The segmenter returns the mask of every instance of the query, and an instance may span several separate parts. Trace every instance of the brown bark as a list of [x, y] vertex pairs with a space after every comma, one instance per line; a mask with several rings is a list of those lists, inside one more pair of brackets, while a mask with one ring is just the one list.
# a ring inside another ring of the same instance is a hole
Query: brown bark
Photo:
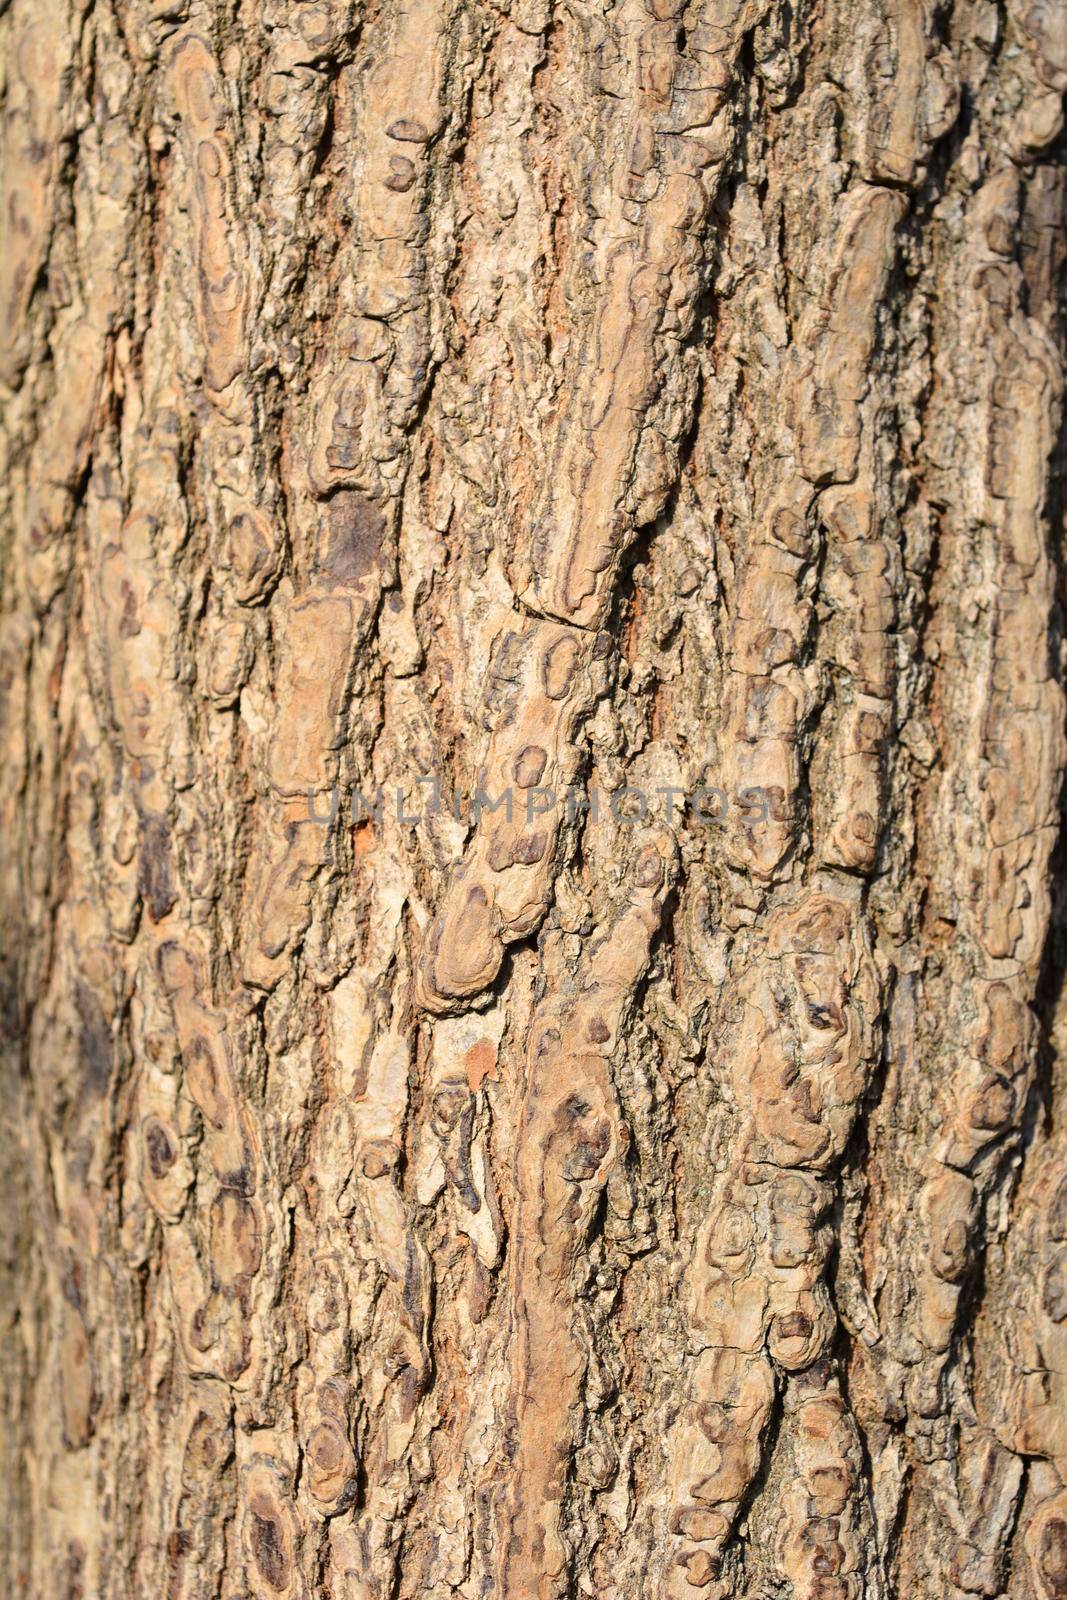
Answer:
[[352, 4], [347, 0], [12, 0], [3, 12], [5, 245], [0, 272], [3, 493], [3, 1504], [4, 1594], [43, 1600], [470, 1600], [1067, 1597], [1067, 1006], [1063, 1002], [1063, 430], [1067, 14], [1051, 0], [800, 0]]

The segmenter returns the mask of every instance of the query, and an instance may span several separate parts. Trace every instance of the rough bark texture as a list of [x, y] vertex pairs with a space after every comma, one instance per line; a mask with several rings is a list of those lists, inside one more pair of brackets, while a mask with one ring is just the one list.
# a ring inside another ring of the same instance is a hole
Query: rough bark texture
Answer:
[[[1067, 1032], [1057, 875], [1064, 762], [1062, 400], [1067, 14], [1055, 0], [568, 0], [369, 0], [12, 0], [0, 19], [5, 69], [0, 347], [6, 513], [3, 645], [4, 1237], [3, 1595], [41, 1600], [499, 1600], [1067, 1596]], [[665, 791], [724, 790], [719, 822]], [[558, 799], [570, 784], [599, 790], [597, 815]], [[348, 803], [384, 788], [377, 816]]]

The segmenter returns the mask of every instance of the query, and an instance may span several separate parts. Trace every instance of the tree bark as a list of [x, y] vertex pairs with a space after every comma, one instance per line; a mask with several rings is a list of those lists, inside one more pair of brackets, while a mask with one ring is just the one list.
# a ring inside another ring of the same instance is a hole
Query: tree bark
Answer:
[[0, 356], [5, 522], [3, 685], [3, 1593], [41, 1600], [563, 1600], [855, 1600], [1067, 1597], [1067, 1019], [1063, 890], [1064, 314], [1067, 13], [1051, 0], [612, 0], [571, 4], [398, 0], [13, 0], [0, 18], [5, 68]]

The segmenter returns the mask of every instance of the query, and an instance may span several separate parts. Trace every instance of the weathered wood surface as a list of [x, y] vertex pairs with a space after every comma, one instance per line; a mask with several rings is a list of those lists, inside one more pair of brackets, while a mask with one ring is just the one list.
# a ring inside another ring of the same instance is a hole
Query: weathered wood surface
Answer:
[[[1067, 1095], [1060, 803], [1063, 778], [1063, 428], [1067, 13], [1053, 0], [734, 0], [480, 3], [318, 0], [11, 0], [0, 17], [4, 72], [0, 365], [4, 515], [3, 752], [3, 1593], [35, 1600], [564, 1600], [945, 1600], [1067, 1597]], [[708, 821], [692, 798], [716, 790], [726, 815]]]

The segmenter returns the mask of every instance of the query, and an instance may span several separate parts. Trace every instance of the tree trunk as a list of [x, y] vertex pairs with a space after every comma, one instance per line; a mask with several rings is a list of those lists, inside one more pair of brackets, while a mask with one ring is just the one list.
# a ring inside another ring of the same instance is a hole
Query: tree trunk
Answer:
[[0, 353], [6, 510], [3, 661], [4, 1595], [42, 1600], [557, 1600], [1067, 1597], [1067, 1022], [1063, 845], [1063, 432], [1067, 14], [1053, 1], [518, 0], [500, 9], [459, 0], [233, 0], [12, 0], [1, 19], [6, 79]]

